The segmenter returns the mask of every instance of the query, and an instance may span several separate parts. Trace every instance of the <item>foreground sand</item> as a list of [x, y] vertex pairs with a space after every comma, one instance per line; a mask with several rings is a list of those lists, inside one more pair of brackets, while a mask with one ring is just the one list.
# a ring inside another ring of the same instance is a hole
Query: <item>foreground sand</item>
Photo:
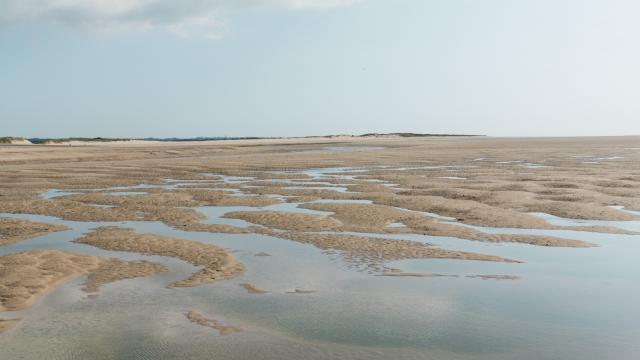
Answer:
[[146, 276], [158, 272], [168, 270], [163, 265], [146, 261], [130, 262], [58, 250], [32, 250], [19, 253], [7, 255], [0, 257], [0, 311], [12, 311], [24, 309], [30, 307], [41, 295], [72, 278], [85, 274], [89, 274], [84, 290], [88, 292], [96, 292], [101, 285], [123, 279]]

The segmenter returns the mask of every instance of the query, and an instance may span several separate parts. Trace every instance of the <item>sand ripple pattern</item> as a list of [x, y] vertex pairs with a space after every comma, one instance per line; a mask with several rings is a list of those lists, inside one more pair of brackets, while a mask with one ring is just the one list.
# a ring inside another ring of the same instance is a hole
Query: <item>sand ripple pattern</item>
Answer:
[[147, 255], [157, 255], [178, 258], [197, 266], [201, 266], [204, 268], [186, 279], [175, 282], [168, 286], [173, 287], [190, 287], [232, 278], [244, 273], [245, 267], [232, 256], [229, 251], [216, 246], [172, 237], [149, 234], [140, 234], [131, 229], [114, 227], [101, 227], [74, 242], [95, 246], [105, 250], [135, 252]]
[[0, 218], [0, 246], [5, 245], [12, 244], [35, 237], [48, 234], [48, 233], [53, 232], [67, 230], [66, 226], [54, 224], [48, 224], [12, 218]]
[[51, 289], [74, 277], [85, 274], [89, 275], [84, 291], [96, 293], [101, 285], [123, 279], [146, 276], [156, 272], [167, 271], [163, 265], [145, 261], [133, 262], [128, 262], [116, 259], [111, 259], [59, 250], [32, 250], [19, 253], [7, 255], [0, 257], [0, 311], [12, 311], [25, 309], [31, 306], [35, 300]]

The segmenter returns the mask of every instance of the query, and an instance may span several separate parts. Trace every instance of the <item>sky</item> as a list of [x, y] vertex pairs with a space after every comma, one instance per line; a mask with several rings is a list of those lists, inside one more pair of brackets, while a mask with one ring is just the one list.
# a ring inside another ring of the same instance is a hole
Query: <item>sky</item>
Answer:
[[499, 136], [640, 135], [640, 2], [631, 0], [175, 0], [0, 0], [0, 136], [53, 137], [85, 136], [94, 137], [294, 136], [380, 132], [457, 133]]

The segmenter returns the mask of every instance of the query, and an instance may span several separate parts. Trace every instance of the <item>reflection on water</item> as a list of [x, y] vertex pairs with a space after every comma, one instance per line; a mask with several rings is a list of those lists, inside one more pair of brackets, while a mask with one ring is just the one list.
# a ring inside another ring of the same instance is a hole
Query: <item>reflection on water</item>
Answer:
[[[614, 227], [626, 230], [633, 231], [640, 231], [640, 221], [618, 221], [596, 220], [571, 219], [558, 217], [550, 214], [542, 213], [530, 213], [533, 215], [542, 218], [546, 220], [550, 223], [554, 225], [569, 226], [605, 226]], [[627, 212], [635, 213], [631, 211], [627, 211]]]
[[[596, 243], [596, 248], [553, 248], [507, 243], [497, 244], [415, 234], [357, 234], [421, 241], [448, 249], [486, 253], [521, 260], [520, 264], [437, 259], [396, 261], [386, 265], [405, 271], [462, 275], [480, 274], [517, 275], [521, 280], [505, 281], [464, 278], [383, 277], [352, 269], [336, 255], [324, 253], [311, 245], [255, 234], [216, 234], [176, 230], [158, 222], [91, 223], [68, 221], [46, 216], [1, 214], [36, 221], [65, 224], [72, 229], [1, 247], [0, 255], [38, 248], [59, 249], [132, 260], [143, 259], [162, 262], [172, 271], [141, 279], [125, 280], [104, 286], [97, 299], [89, 299], [80, 291], [82, 279], [77, 279], [52, 292], [32, 308], [17, 314], [24, 319], [14, 330], [0, 337], [0, 359], [28, 358], [65, 359], [244, 359], [249, 358], [272, 359], [532, 359], [637, 359], [640, 353], [640, 313], [636, 308], [640, 297], [640, 235], [605, 234], [565, 230], [544, 230], [475, 228], [485, 232], [520, 233], [558, 236]], [[168, 289], [164, 286], [196, 270], [193, 266], [176, 259], [102, 250], [70, 241], [98, 226], [109, 225], [129, 227], [141, 232], [173, 236], [228, 247], [247, 268], [245, 275], [232, 280], [191, 288]], [[247, 222], [222, 217], [230, 211], [272, 210], [327, 214], [297, 207], [296, 202], [259, 207], [205, 207], [197, 209], [209, 217], [205, 222], [247, 227]], [[241, 327], [243, 332], [224, 337], [188, 321], [183, 314], [192, 308], [225, 323]], [[238, 284], [251, 283], [269, 292], [265, 294], [250, 294]], [[606, 222], [610, 226], [637, 230], [640, 222]], [[332, 168], [329, 172], [306, 171], [316, 180], [340, 171]], [[554, 224], [571, 225], [575, 221], [540, 215]], [[317, 290], [310, 294], [287, 294], [295, 288]], [[249, 180], [232, 178], [222, 181], [237, 182]], [[265, 252], [272, 256], [255, 256]]]

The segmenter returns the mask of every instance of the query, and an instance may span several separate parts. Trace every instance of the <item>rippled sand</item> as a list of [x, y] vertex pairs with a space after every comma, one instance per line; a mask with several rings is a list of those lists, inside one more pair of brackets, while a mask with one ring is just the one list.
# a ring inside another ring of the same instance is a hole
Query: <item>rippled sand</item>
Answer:
[[84, 289], [88, 292], [97, 292], [101, 285], [123, 279], [147, 276], [154, 273], [166, 271], [165, 267], [159, 264], [147, 262], [131, 262], [57, 250], [33, 250], [24, 252], [2, 256], [0, 258], [0, 311], [13, 311], [28, 308], [41, 296], [72, 278], [82, 275], [89, 274]]
[[[619, 204], [631, 210], [640, 208], [638, 180], [634, 168], [627, 166], [638, 158], [633, 149], [636, 138], [546, 139], [443, 138], [439, 139], [374, 139], [361, 141], [375, 146], [376, 150], [360, 152], [303, 151], [316, 149], [320, 146], [300, 140], [299, 144], [255, 143], [247, 142], [193, 145], [168, 144], [46, 149], [38, 147], [2, 148], [2, 164], [12, 166], [2, 171], [0, 211], [44, 214], [78, 221], [161, 221], [173, 227], [193, 231], [243, 233], [251, 230], [228, 225], [202, 223], [203, 216], [193, 208], [201, 206], [264, 206], [282, 202], [270, 196], [289, 196], [291, 200], [306, 201], [314, 199], [369, 199], [374, 205], [340, 206], [336, 216], [321, 219], [297, 214], [287, 214], [288, 219], [280, 219], [281, 215], [265, 212], [257, 221], [268, 226], [307, 231], [330, 229], [381, 231], [387, 221], [406, 220], [407, 230], [439, 236], [452, 236], [483, 241], [511, 241], [550, 246], [583, 246], [587, 244], [558, 239], [523, 236], [491, 236], [459, 226], [455, 223], [443, 224], [407, 212], [399, 213], [396, 208], [435, 213], [456, 219], [458, 223], [479, 226], [549, 229], [559, 228], [528, 213], [541, 212], [574, 219], [634, 220], [639, 216], [608, 207]], [[305, 183], [305, 179], [319, 181], [304, 172], [306, 168], [339, 167], [365, 167], [368, 171], [346, 173], [350, 178], [326, 176], [321, 180], [335, 187]], [[87, 192], [82, 190], [134, 186], [141, 184], [151, 185], [140, 195], [113, 196], [107, 192]], [[42, 200], [37, 195], [52, 188], [79, 191], [83, 193]], [[249, 178], [246, 182], [210, 184], [221, 178], [206, 173], [221, 174]], [[167, 188], [164, 179], [178, 179], [203, 182], [186, 184], [178, 188]], [[601, 232], [622, 232], [610, 227], [587, 227], [582, 230]], [[376, 225], [359, 223], [354, 215], [367, 214]], [[123, 165], [94, 167], [103, 158]], [[234, 188], [249, 196], [236, 196], [219, 189]], [[298, 179], [298, 183], [273, 183], [273, 179], [283, 180]], [[305, 207], [329, 209], [328, 205], [312, 204]], [[347, 192], [335, 191], [337, 184], [347, 188]], [[259, 215], [234, 214], [240, 217], [250, 216], [255, 219]]]
[[102, 227], [74, 242], [95, 246], [103, 249], [132, 252], [136, 252], [149, 255], [158, 255], [178, 258], [197, 266], [201, 266], [204, 268], [186, 279], [175, 282], [169, 285], [173, 287], [186, 287], [199, 285], [232, 278], [242, 274], [245, 270], [244, 266], [240, 263], [226, 250], [219, 247], [182, 239], [150, 234], [139, 234], [130, 229]]
[[0, 218], [0, 246], [16, 243], [28, 239], [47, 234], [51, 232], [67, 230], [67, 227], [61, 225], [40, 223], [10, 218]]

